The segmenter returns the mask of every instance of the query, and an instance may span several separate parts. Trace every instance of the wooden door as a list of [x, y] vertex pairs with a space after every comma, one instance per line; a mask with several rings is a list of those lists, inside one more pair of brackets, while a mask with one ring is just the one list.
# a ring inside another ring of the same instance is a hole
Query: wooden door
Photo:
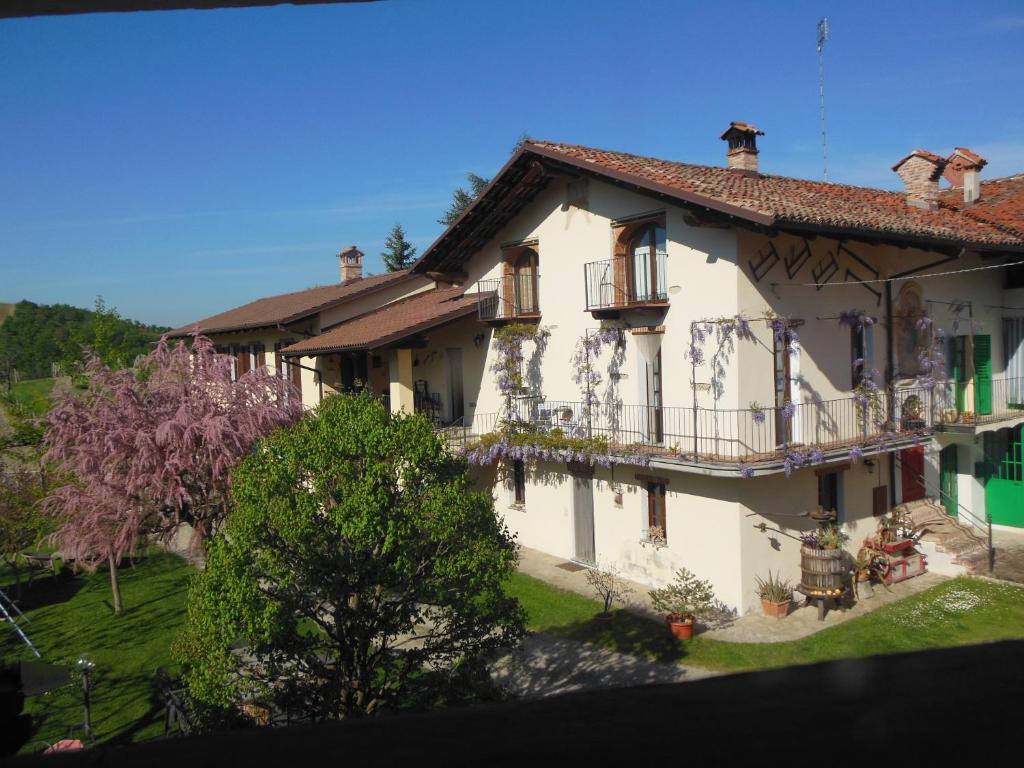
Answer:
[[574, 560], [590, 565], [596, 564], [594, 514], [593, 482], [592, 477], [574, 476], [573, 498], [574, 510]]
[[902, 487], [902, 499], [904, 503], [925, 498], [924, 477], [924, 446], [916, 446], [901, 450], [900, 455]]

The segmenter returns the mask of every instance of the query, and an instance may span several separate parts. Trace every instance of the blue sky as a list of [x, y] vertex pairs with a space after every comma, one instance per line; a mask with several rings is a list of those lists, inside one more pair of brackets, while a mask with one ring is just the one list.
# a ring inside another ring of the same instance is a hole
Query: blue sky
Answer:
[[379, 254], [390, 225], [400, 221], [421, 251], [441, 232], [436, 220], [469, 170], [488, 176], [503, 164], [520, 134], [706, 164], [725, 162], [719, 135], [731, 120], [748, 120], [762, 128], [761, 167], [766, 172], [815, 178], [821, 174], [815, 23], [828, 14], [833, 32], [825, 56], [831, 180], [894, 188], [893, 163], [916, 146], [944, 153], [961, 144], [988, 157], [987, 178], [1024, 170], [1024, 86], [1019, 71], [1024, 42], [1024, 7], [1019, 3], [738, 2], [495, 2], [398, 0], [370, 4], [119, 14], [0, 20], [0, 299], [91, 306], [98, 293], [127, 317], [175, 326], [263, 296], [337, 281], [336, 251], [354, 242], [368, 254], [368, 271], [382, 271]]

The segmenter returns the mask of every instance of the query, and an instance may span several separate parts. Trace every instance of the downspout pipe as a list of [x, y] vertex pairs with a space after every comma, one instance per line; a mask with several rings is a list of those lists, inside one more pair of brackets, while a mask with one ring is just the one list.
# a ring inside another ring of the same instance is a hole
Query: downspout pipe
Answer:
[[[893, 405], [892, 388], [894, 380], [894, 342], [893, 319], [892, 284], [891, 280], [884, 283], [885, 303], [886, 353], [887, 357], [884, 375], [888, 406], [887, 418], [892, 419], [893, 415]], [[896, 506], [896, 486], [895, 482], [896, 460], [894, 451], [888, 451], [889, 497], [889, 503], [890, 509]]]

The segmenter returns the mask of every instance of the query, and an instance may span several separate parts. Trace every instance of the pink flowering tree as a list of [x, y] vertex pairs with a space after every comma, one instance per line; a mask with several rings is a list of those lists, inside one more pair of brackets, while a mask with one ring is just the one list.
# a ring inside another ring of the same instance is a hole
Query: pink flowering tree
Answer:
[[231, 470], [256, 442], [279, 427], [295, 423], [302, 416], [302, 404], [288, 382], [261, 366], [232, 381], [230, 359], [217, 353], [208, 338], [196, 336], [190, 344], [161, 341], [135, 368], [112, 371], [93, 353], [87, 355], [85, 373], [88, 385], [84, 394], [68, 393], [48, 414], [44, 440], [45, 456], [63, 480], [43, 499], [43, 508], [57, 526], [53, 540], [65, 555], [91, 569], [106, 561], [110, 564], [115, 613], [120, 613], [121, 604], [117, 581], [117, 563], [123, 556], [134, 554], [143, 538], [155, 535], [169, 540], [185, 522], [194, 528], [192, 547], [202, 550], [204, 540], [219, 528], [229, 511]]

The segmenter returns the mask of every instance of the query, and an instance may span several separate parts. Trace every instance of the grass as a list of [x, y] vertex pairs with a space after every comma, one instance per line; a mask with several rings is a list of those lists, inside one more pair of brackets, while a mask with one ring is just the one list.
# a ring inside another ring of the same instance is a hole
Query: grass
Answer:
[[11, 397], [14, 402], [25, 407], [34, 415], [45, 415], [51, 406], [51, 396], [56, 380], [51, 378], [24, 380], [14, 384], [11, 390]]
[[[94, 661], [92, 721], [97, 741], [127, 742], [162, 735], [163, 702], [156, 699], [152, 673], [159, 666], [173, 668], [168, 648], [184, 618], [185, 594], [191, 568], [179, 558], [165, 553], [153, 553], [119, 572], [125, 611], [121, 617], [112, 616], [108, 570], [62, 578], [40, 577], [26, 593], [23, 608], [31, 623], [22, 625], [43, 656], [40, 661], [58, 664], [72, 664], [84, 652]], [[58, 691], [26, 699], [25, 711], [34, 715], [38, 731], [23, 751], [38, 751], [39, 741], [51, 742], [71, 736], [81, 739], [82, 695], [79, 676], [73, 675], [73, 683]], [[6, 661], [31, 660], [35, 657], [19, 641], [10, 626], [0, 627], [0, 653]]]
[[1002, 640], [1024, 638], [1024, 588], [964, 577], [951, 580], [928, 590], [800, 640], [775, 643], [729, 643], [699, 636], [684, 644], [672, 640], [663, 624], [620, 610], [611, 621], [598, 621], [594, 617], [603, 608], [599, 602], [558, 589], [518, 573], [509, 587], [528, 611], [530, 629], [664, 662], [679, 662], [718, 671], [743, 671]]

